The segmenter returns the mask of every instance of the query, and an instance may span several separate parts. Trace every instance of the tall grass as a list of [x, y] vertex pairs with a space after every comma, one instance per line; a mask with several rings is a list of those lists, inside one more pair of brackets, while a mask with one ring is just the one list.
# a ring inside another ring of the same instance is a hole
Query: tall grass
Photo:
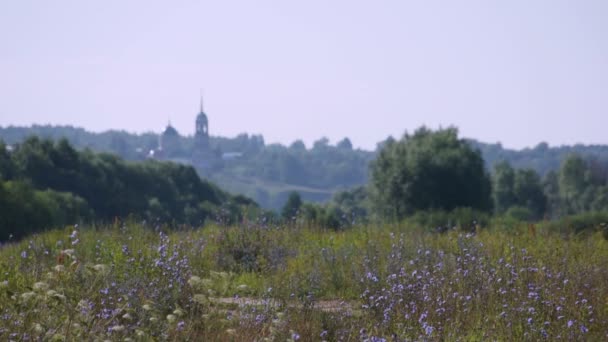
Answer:
[[509, 229], [490, 228], [473, 232], [449, 231], [443, 234], [432, 233], [406, 225], [363, 226], [337, 232], [320, 228], [289, 228], [243, 225], [231, 227], [212, 226], [171, 232], [160, 227], [149, 228], [137, 223], [116, 224], [99, 229], [72, 227], [47, 232], [1, 247], [0, 255], [0, 340], [216, 340], [220, 341], [305, 340], [539, 340], [604, 340], [608, 338], [608, 243], [599, 232], [582, 236], [558, 234], [553, 226], [511, 225]]

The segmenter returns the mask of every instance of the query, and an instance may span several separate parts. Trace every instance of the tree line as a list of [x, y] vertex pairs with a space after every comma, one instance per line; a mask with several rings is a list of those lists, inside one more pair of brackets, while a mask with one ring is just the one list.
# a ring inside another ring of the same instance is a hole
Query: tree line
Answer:
[[0, 207], [2, 211], [0, 218], [0, 240], [6, 240], [11, 236], [18, 237], [37, 230], [79, 222], [106, 221], [132, 216], [154, 222], [199, 225], [209, 219], [228, 223], [238, 219], [246, 212], [259, 212], [256, 202], [242, 196], [233, 196], [221, 190], [216, 186], [200, 178], [192, 167], [178, 164], [150, 160], [143, 162], [129, 162], [113, 154], [97, 153], [87, 149], [79, 152], [65, 139], [54, 142], [50, 140], [31, 137], [9, 150], [0, 140]]
[[[302, 191], [303, 196], [311, 201], [323, 201], [332, 192], [342, 189], [363, 186], [372, 181], [369, 163], [378, 156], [386, 145], [398, 140], [391, 138], [379, 143], [373, 152], [354, 148], [352, 143], [347, 137], [331, 145], [327, 138], [320, 138], [308, 149], [300, 139], [288, 145], [276, 144], [266, 144], [263, 136], [244, 133], [232, 138], [210, 136], [211, 149], [219, 154], [223, 152], [238, 152], [240, 156], [223, 163], [220, 168], [198, 173], [238, 193], [246, 193], [264, 207], [278, 209], [283, 201], [283, 196], [290, 188], [305, 187], [323, 190], [327, 195], [314, 197]], [[133, 134], [123, 131], [110, 131], [94, 133], [70, 126], [35, 125], [30, 127], [0, 127], [0, 136], [8, 144], [14, 145], [23, 142], [30, 134], [57, 140], [64, 137], [78, 150], [88, 148], [94, 151], [116, 154], [127, 160], [142, 161], [146, 159], [149, 151], [158, 148], [158, 133]], [[550, 171], [558, 172], [564, 160], [575, 153], [586, 161], [591, 159], [598, 164], [608, 164], [608, 145], [581, 145], [552, 147], [542, 142], [535, 147], [518, 150], [505, 149], [500, 143], [488, 144], [469, 139], [462, 139], [475, 149], [480, 149], [485, 166], [492, 174], [497, 163], [507, 162], [513, 169], [533, 169], [543, 181]], [[187, 160], [192, 154], [194, 143], [192, 136], [179, 136], [177, 149], [174, 156], [178, 159]], [[553, 196], [547, 205], [552, 208], [556, 205]]]
[[[541, 174], [534, 169], [513, 167], [508, 160], [497, 160], [492, 168], [488, 168], [478, 147], [470, 141], [459, 137], [457, 129], [452, 127], [434, 131], [423, 127], [410, 134], [406, 133], [398, 140], [390, 138], [381, 144], [369, 166], [369, 182], [336, 194], [328, 204], [305, 203], [296, 192], [290, 195], [280, 213], [276, 214], [261, 210], [254, 201], [243, 196], [232, 196], [206, 180], [201, 180], [193, 168], [185, 165], [149, 160], [138, 162], [127, 161], [113, 154], [94, 152], [90, 149], [78, 150], [65, 139], [55, 141], [31, 137], [9, 149], [6, 144], [0, 142], [0, 207], [3, 213], [0, 217], [0, 239], [48, 227], [78, 222], [104, 221], [131, 216], [150, 221], [200, 225], [209, 219], [229, 223], [244, 217], [263, 217], [268, 223], [302, 222], [338, 229], [373, 220], [391, 221], [412, 220], [427, 226], [449, 227], [459, 222], [471, 225], [495, 216], [530, 222], [545, 219], [555, 219], [583, 213], [608, 211], [608, 163], [600, 158], [585, 157], [574, 153], [567, 156], [556, 170]], [[342, 160], [352, 149], [352, 144], [346, 138], [334, 147], [325, 140], [316, 143], [306, 160], [311, 165], [322, 164], [324, 158]], [[292, 153], [309, 154], [301, 141], [289, 147], [274, 146], [259, 155], [271, 158], [288, 158]], [[265, 159], [260, 157], [257, 171], [264, 172]], [[292, 172], [302, 172], [302, 167], [295, 164]], [[273, 179], [280, 176], [272, 173], [266, 177]], [[347, 167], [340, 173], [349, 174]]]
[[[480, 150], [468, 140], [458, 137], [458, 130], [452, 127], [435, 131], [423, 127], [410, 134], [406, 133], [400, 140], [387, 139], [370, 165], [370, 180], [368, 184], [348, 191], [339, 192], [328, 205], [301, 205], [293, 193], [283, 209], [283, 217], [304, 220], [317, 220], [335, 228], [346, 227], [354, 223], [373, 219], [394, 222], [409, 219], [423, 224], [440, 226], [445, 229], [459, 221], [470, 227], [483, 220], [487, 221], [492, 217], [503, 217], [521, 221], [556, 220], [567, 216], [596, 212], [608, 212], [608, 162], [598, 158], [584, 157], [575, 153], [569, 154], [562, 162], [558, 170], [552, 170], [543, 175], [531, 168], [515, 168], [506, 160], [497, 161], [490, 170], [486, 167]], [[599, 221], [607, 220], [606, 215], [592, 216]]]

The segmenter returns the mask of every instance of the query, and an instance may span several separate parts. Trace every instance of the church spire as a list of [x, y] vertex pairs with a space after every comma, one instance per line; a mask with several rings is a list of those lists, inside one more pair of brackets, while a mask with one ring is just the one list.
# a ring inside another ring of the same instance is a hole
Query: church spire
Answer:
[[200, 103], [200, 112], [202, 113], [204, 112], [203, 107], [203, 92], [201, 88]]

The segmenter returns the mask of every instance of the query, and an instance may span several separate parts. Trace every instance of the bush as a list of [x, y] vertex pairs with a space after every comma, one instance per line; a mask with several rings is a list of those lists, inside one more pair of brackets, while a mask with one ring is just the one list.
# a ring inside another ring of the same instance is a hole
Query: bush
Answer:
[[548, 223], [548, 228], [552, 230], [563, 231], [576, 234], [586, 232], [603, 231], [604, 237], [608, 238], [608, 212], [604, 211], [600, 212], [589, 212], [565, 217], [559, 220]]
[[442, 210], [420, 211], [417, 212], [406, 220], [406, 223], [408, 223], [428, 229], [432, 229], [440, 232], [444, 232], [450, 229], [457, 228], [464, 231], [473, 231], [478, 227], [482, 227], [487, 226], [490, 219], [490, 217], [487, 213], [472, 209], [473, 208], [457, 208], [448, 212]]
[[506, 217], [514, 219], [518, 221], [524, 221], [528, 222], [533, 220], [534, 215], [531, 210], [525, 207], [517, 206], [512, 206], [506, 211], [505, 215]]

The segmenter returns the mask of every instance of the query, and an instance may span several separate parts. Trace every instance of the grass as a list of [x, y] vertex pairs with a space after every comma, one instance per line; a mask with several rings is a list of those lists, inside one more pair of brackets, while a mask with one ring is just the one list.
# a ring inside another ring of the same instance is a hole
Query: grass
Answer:
[[169, 232], [135, 223], [119, 223], [102, 228], [72, 227], [43, 233], [17, 243], [5, 244], [0, 250], [0, 340], [111, 341], [167, 340], [260, 341], [268, 340], [339, 341], [426, 340], [430, 341], [533, 340], [606, 340], [608, 336], [608, 243], [599, 232], [579, 236], [558, 234], [553, 227], [513, 227], [509, 230], [484, 229], [472, 234], [455, 231], [437, 234], [406, 226], [390, 225], [358, 227], [344, 231], [291, 227], [280, 228], [243, 225], [232, 227], [209, 226], [202, 229]]

